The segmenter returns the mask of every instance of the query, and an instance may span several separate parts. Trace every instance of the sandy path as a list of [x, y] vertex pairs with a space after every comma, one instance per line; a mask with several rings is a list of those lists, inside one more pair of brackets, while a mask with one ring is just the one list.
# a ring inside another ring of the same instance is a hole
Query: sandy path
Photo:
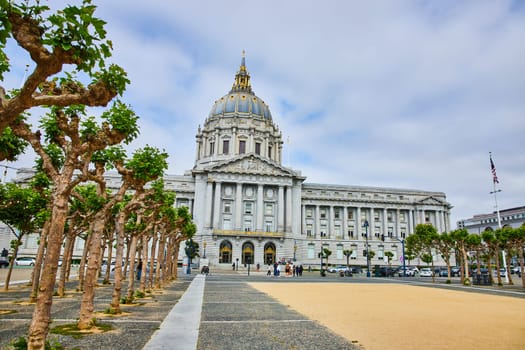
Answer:
[[255, 288], [266, 293], [308, 317], [321, 323], [351, 341], [356, 341], [367, 350], [400, 349], [404, 350], [459, 349], [493, 350], [498, 349], [525, 349], [525, 299], [462, 292], [424, 287], [392, 284], [341, 284], [301, 283], [250, 283]]

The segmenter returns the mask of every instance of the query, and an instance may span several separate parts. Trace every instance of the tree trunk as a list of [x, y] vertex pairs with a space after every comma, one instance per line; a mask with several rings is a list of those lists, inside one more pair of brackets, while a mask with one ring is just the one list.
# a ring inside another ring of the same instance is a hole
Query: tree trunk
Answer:
[[174, 261], [173, 276], [173, 280], [176, 280], [178, 277], [178, 257], [180, 249], [180, 243], [178, 240], [176, 244], [175, 243], [174, 256]]
[[15, 264], [15, 260], [17, 256], [21, 240], [21, 235], [18, 239], [17, 237], [17, 243], [15, 249], [14, 247], [14, 252], [11, 260], [9, 265], [9, 269], [7, 274], [4, 287], [4, 291], [8, 291], [12, 270]]
[[134, 277], [135, 267], [136, 250], [137, 246], [138, 238], [136, 235], [133, 235], [131, 239], [130, 249], [129, 254], [130, 257], [129, 262], [129, 270], [130, 276], [128, 280], [128, 288], [127, 292], [126, 301], [129, 302], [133, 300], [135, 275]]
[[92, 227], [90, 243], [89, 247], [88, 264], [84, 280], [84, 290], [81, 301], [78, 325], [78, 329], [88, 329], [94, 326], [96, 321], [94, 314], [94, 302], [95, 290], [98, 274], [101, 251], [101, 244], [105, 223], [105, 211], [102, 210], [95, 215]]
[[[112, 296], [112, 300], [110, 306], [110, 311], [113, 313], [121, 313], [120, 305], [120, 301], [122, 284], [122, 265], [124, 245], [124, 227], [126, 218], [126, 214], [124, 212], [121, 212], [117, 215], [115, 227], [116, 240], [117, 238], [116, 247], [116, 258], [114, 278], [115, 282], [113, 291]], [[108, 265], [108, 270], [110, 267]]]
[[67, 253], [67, 259], [65, 255], [64, 254], [64, 259], [63, 266], [66, 270], [66, 281], [70, 280], [71, 269], [73, 257], [74, 248], [76, 240], [76, 234], [73, 234], [72, 236], [70, 249]]
[[521, 274], [522, 282], [522, 287], [525, 288], [525, 270], [524, 272], [525, 264], [524, 254], [523, 250], [524, 250], [522, 245], [520, 244], [518, 247], [518, 252], [520, 259], [519, 263], [520, 265]]
[[158, 233], [157, 235], [156, 229], [154, 229], [152, 239], [151, 249], [150, 256], [151, 256], [150, 263], [150, 272], [148, 276], [148, 280], [147, 287], [149, 289], [153, 288], [153, 282], [154, 276], [156, 273], [157, 268], [158, 270], [158, 260], [156, 266], [155, 265], [156, 248], [158, 237]]
[[28, 334], [28, 350], [44, 349], [46, 339], [49, 329], [49, 324], [51, 321], [51, 312], [52, 300], [56, 278], [65, 224], [68, 212], [68, 201], [69, 195], [68, 191], [63, 188], [64, 184], [59, 182], [55, 182], [54, 199], [54, 204], [51, 215], [47, 243], [47, 248], [45, 256], [45, 262], [41, 276], [38, 296]]
[[[147, 277], [146, 273], [148, 264], [148, 236], [144, 235], [143, 236], [141, 240], [142, 240], [142, 254], [141, 252], [143, 263], [141, 269], [142, 269], [141, 274], [139, 290], [143, 293], [145, 293], [146, 289], [146, 281]], [[154, 271], [150, 270], [150, 274]]]
[[161, 277], [165, 268], [165, 253], [164, 255], [166, 237], [165, 233], [161, 233], [160, 239], [159, 242], [159, 249], [157, 253], [157, 269], [155, 275], [155, 289], [160, 289], [161, 287]]
[[471, 283], [469, 276], [468, 265], [468, 259], [466, 250], [464, 246], [464, 245], [461, 246], [461, 250], [463, 257], [463, 263], [464, 269], [463, 267], [464, 273], [464, 284], [465, 282], [469, 284]]
[[41, 272], [43, 256], [46, 249], [46, 243], [48, 235], [50, 224], [48, 220], [43, 226], [42, 232], [40, 236], [40, 243], [38, 247], [36, 258], [35, 266], [33, 270], [32, 283], [32, 289], [29, 300], [32, 303], [36, 303], [38, 294], [39, 283]]
[[78, 274], [79, 284], [78, 290], [82, 291], [84, 290], [84, 286], [85, 274], [87, 258], [89, 251], [89, 247], [91, 243], [92, 234], [90, 233], [86, 236], [85, 243], [83, 250], [83, 254], [81, 258]]
[[112, 233], [108, 240], [108, 253], [107, 262], [106, 266], [107, 266], [104, 277], [104, 283], [109, 283], [110, 279], [111, 268], [111, 264], [113, 256], [113, 242], [114, 238]]
[[71, 249], [73, 241], [72, 236], [75, 234], [69, 231], [66, 235], [66, 239], [63, 257], [63, 260], [62, 265], [60, 269], [60, 274], [57, 291], [57, 295], [61, 297], [63, 297], [65, 293], [65, 284], [67, 272], [67, 268], [66, 267], [67, 261], [66, 257], [69, 256], [69, 253]]

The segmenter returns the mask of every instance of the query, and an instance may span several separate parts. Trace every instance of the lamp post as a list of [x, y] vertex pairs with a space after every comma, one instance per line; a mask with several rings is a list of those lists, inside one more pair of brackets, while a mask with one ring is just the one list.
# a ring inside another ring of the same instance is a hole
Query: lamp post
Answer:
[[206, 256], [206, 246], [207, 244], [205, 240], [204, 239], [203, 246], [203, 257], [205, 260]]
[[364, 233], [365, 239], [366, 250], [367, 268], [367, 277], [371, 277], [370, 268], [369, 250], [368, 247], [368, 230], [369, 224], [367, 220], [365, 220], [363, 226], [365, 229], [365, 235]]
[[402, 253], [403, 271], [403, 277], [406, 277], [406, 272], [405, 247], [405, 240], [403, 239], [399, 239], [398, 237], [394, 237], [392, 238], [400, 242], [401, 242], [402, 246]]

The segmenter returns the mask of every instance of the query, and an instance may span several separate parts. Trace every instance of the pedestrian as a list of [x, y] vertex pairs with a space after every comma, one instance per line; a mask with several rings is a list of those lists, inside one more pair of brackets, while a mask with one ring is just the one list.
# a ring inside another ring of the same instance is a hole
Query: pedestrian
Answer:
[[271, 265], [268, 265], [267, 274], [267, 276], [271, 276]]
[[140, 281], [142, 272], [142, 259], [139, 259], [139, 260], [136, 271], [137, 279], [138, 280]]
[[8, 257], [8, 250], [5, 248], [4, 247], [1, 253], [1, 257]]
[[233, 262], [232, 265], [232, 270], [235, 271], [235, 262]]

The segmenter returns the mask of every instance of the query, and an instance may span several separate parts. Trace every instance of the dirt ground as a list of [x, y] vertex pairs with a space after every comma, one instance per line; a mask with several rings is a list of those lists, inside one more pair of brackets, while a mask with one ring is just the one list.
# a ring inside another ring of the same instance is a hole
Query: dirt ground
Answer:
[[366, 350], [400, 349], [404, 350], [459, 349], [493, 350], [498, 349], [525, 349], [525, 299], [414, 286], [390, 284], [258, 283], [250, 283], [254, 288], [268, 294], [288, 306], [331, 329], [338, 334], [361, 345]]

